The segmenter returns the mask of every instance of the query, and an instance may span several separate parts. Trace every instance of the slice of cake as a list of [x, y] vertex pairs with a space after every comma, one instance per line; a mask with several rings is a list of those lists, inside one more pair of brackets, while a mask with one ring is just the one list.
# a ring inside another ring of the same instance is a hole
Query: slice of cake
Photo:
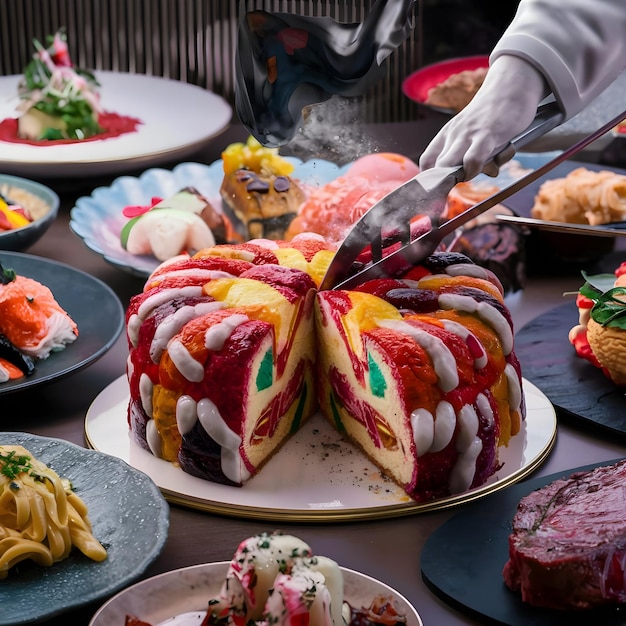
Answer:
[[255, 240], [241, 244], [211, 247], [188, 259], [179, 259], [162, 264], [146, 282], [144, 292], [132, 298], [127, 315], [129, 347], [128, 373], [130, 389], [129, 424], [134, 440], [155, 455], [181, 466], [182, 470], [211, 481], [242, 487], [317, 409], [345, 436], [416, 501], [427, 501], [480, 486], [499, 468], [498, 449], [519, 432], [525, 409], [519, 367], [513, 348], [513, 328], [499, 281], [492, 273], [459, 254], [437, 253], [402, 278], [370, 280], [355, 291], [316, 291], [334, 254], [320, 236], [301, 234], [292, 241]]

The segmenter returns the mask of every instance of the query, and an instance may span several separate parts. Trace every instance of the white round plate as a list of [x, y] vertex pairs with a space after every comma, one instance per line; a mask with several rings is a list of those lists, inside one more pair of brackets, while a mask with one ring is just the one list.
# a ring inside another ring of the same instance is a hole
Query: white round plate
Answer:
[[242, 487], [233, 487], [210, 482], [187, 474], [173, 464], [158, 458], [131, 441], [127, 424], [128, 386], [126, 375], [112, 383], [97, 396], [87, 412], [85, 430], [87, 444], [96, 449], [119, 457], [152, 477], [170, 502], [217, 513], [268, 520], [319, 521], [340, 521], [398, 516], [448, 507], [475, 499], [518, 481], [529, 474], [545, 460], [556, 439], [556, 416], [553, 406], [542, 392], [528, 381], [524, 381], [527, 407], [527, 417], [520, 433], [507, 446], [500, 449], [501, 468], [485, 485], [462, 494], [424, 503], [418, 503], [409, 498], [401, 488], [383, 476], [377, 468], [348, 442], [319, 414], [307, 422], [266, 465], [261, 472]]
[[62, 440], [15, 432], [2, 432], [0, 436], [0, 445], [21, 445], [63, 477], [70, 479], [76, 492], [86, 504], [94, 535], [107, 549], [107, 559], [96, 563], [73, 550], [68, 558], [49, 567], [40, 567], [27, 562], [19, 564], [19, 570], [12, 570], [0, 585], [0, 626], [13, 626], [41, 621], [98, 600], [102, 601], [138, 579], [161, 552], [167, 538], [169, 527], [169, 506], [151, 479], [119, 459]]
[[[123, 248], [120, 241], [121, 230], [128, 220], [122, 213], [124, 207], [132, 205], [149, 205], [153, 197], [168, 198], [186, 186], [194, 187], [201, 193], [219, 210], [223, 206], [219, 190], [224, 176], [222, 160], [218, 160], [209, 165], [197, 163], [181, 163], [172, 170], [156, 168], [148, 170], [137, 177], [123, 176], [117, 179], [108, 187], [97, 188], [88, 196], [79, 198], [71, 211], [70, 229], [81, 238], [89, 249], [99, 254], [109, 263], [136, 276], [147, 278], [160, 263], [153, 255], [133, 255]], [[347, 166], [341, 168], [328, 161], [313, 159], [304, 162], [299, 159], [284, 157], [294, 165], [293, 177], [311, 186], [320, 186], [333, 180], [343, 172]]]
[[[119, 593], [104, 604], [96, 613], [88, 626], [123, 626], [127, 615], [132, 615], [154, 626], [161, 624], [167, 620], [168, 626], [199, 625], [205, 615], [208, 600], [218, 594], [230, 562], [218, 562], [177, 569], [142, 581]], [[377, 580], [364, 574], [342, 567], [344, 582], [344, 599], [355, 608], [368, 607], [377, 595], [390, 596], [400, 614], [405, 615], [407, 626], [422, 626], [423, 622], [415, 608], [396, 590]]]
[[[105, 175], [182, 158], [199, 148], [226, 128], [232, 117], [232, 108], [222, 97], [195, 85], [171, 79], [138, 74], [97, 71], [95, 75], [100, 83], [101, 104], [104, 110], [140, 119], [142, 123], [135, 132], [108, 139], [46, 146], [24, 144], [0, 141], [0, 172], [22, 175], [50, 177], [75, 177], [89, 175]], [[0, 77], [0, 120], [17, 117], [16, 107], [18, 103], [17, 88], [21, 75]]]

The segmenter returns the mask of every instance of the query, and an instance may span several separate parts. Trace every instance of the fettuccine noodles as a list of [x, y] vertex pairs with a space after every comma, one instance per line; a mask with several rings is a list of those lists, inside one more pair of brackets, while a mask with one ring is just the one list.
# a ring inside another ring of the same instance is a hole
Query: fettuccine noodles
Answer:
[[43, 566], [49, 566], [66, 558], [74, 547], [94, 561], [103, 561], [108, 553], [93, 535], [86, 505], [72, 490], [69, 481], [63, 478], [21, 446], [1, 445], [0, 450], [0, 579], [6, 578], [11, 568], [18, 562], [29, 559]]

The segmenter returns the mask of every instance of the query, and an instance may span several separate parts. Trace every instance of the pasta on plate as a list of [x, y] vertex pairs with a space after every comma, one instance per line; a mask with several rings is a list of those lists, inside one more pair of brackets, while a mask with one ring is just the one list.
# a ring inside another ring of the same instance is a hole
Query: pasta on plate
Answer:
[[42, 566], [49, 566], [68, 557], [74, 547], [94, 561], [103, 561], [107, 556], [106, 550], [93, 535], [87, 507], [84, 502], [72, 489], [69, 480], [61, 477], [52, 469], [37, 459], [23, 446], [0, 445], [0, 579], [7, 578], [10, 569], [20, 561], [31, 560]]

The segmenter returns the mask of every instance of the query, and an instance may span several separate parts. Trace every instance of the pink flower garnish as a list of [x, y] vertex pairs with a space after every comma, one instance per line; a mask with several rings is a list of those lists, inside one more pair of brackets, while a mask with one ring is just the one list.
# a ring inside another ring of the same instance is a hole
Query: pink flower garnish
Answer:
[[53, 62], [58, 66], [72, 67], [72, 65], [67, 44], [60, 32], [56, 32], [54, 36], [53, 43], [49, 49]]
[[130, 219], [144, 214], [151, 210], [154, 206], [163, 200], [162, 198], [158, 197], [151, 197], [151, 203], [149, 206], [135, 205], [128, 206], [124, 208], [122, 212], [124, 216]]

